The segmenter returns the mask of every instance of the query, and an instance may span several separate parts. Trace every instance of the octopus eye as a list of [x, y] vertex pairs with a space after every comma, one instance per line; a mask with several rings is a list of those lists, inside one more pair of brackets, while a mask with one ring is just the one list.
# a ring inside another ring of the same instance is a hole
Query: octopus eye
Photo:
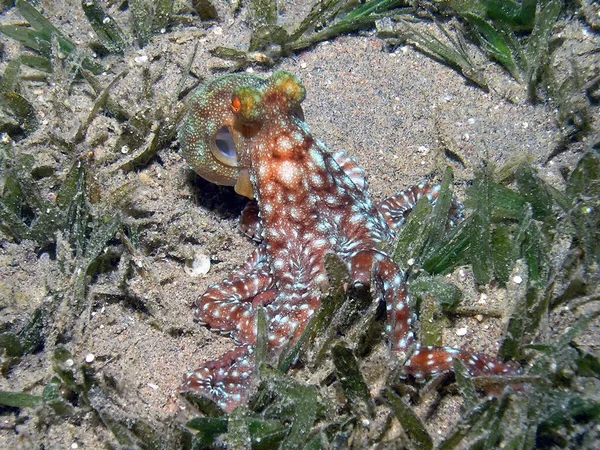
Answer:
[[214, 145], [212, 149], [213, 155], [221, 162], [230, 166], [237, 166], [237, 153], [233, 137], [228, 127], [224, 126], [218, 130], [215, 136]]
[[224, 156], [232, 158], [236, 156], [235, 144], [234, 144], [232, 135], [227, 127], [222, 127], [217, 133], [215, 139], [215, 143], [218, 149]]

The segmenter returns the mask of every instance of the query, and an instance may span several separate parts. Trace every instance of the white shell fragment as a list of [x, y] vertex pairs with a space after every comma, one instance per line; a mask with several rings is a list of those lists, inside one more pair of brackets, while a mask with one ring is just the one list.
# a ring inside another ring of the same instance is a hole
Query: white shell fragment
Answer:
[[205, 275], [209, 272], [211, 266], [210, 257], [205, 254], [196, 254], [193, 260], [187, 260], [184, 269], [187, 275], [191, 277], [196, 277], [200, 276]]

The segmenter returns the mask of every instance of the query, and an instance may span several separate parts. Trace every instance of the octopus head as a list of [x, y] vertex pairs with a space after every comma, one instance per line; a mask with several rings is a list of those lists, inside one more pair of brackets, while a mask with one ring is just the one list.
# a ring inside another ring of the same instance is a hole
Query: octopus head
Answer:
[[291, 73], [284, 71], [276, 72], [262, 87], [243, 86], [235, 90], [232, 97], [231, 108], [232, 112], [237, 115], [242, 122], [258, 128], [265, 121], [282, 116], [292, 115], [302, 118], [300, 106], [306, 95], [305, 89], [301, 82]]
[[222, 185], [235, 186], [241, 173], [244, 169], [239, 161], [237, 148], [241, 146], [246, 138], [244, 134], [245, 130], [238, 117], [231, 109], [231, 102], [233, 91], [242, 86], [257, 87], [267, 83], [264, 79], [248, 74], [237, 74], [219, 77], [200, 88], [194, 93], [190, 102], [187, 116], [179, 132], [179, 136], [184, 157], [193, 170], [205, 179], [213, 183]]
[[292, 114], [303, 120], [303, 115], [300, 105], [305, 96], [305, 89], [299, 80], [288, 72], [281, 71], [266, 79], [248, 74], [236, 74], [220, 77], [210, 82], [196, 91], [191, 100], [187, 116], [179, 134], [183, 155], [194, 171], [207, 180], [216, 184], [234, 186], [238, 194], [253, 198], [253, 193], [247, 166], [240, 161], [239, 150], [243, 148], [247, 139], [252, 136], [257, 126], [270, 117], [264, 111], [275, 109], [284, 114]]

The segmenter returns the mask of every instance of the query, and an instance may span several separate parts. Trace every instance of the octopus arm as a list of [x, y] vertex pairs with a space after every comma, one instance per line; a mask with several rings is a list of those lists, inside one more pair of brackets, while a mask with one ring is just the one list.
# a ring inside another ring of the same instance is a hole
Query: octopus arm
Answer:
[[[267, 296], [273, 286], [273, 280], [264, 246], [260, 245], [253, 253], [249, 260], [237, 270], [220, 283], [212, 286], [201, 296], [195, 302], [195, 317], [215, 330], [231, 334], [236, 341], [244, 343], [253, 342], [255, 335], [254, 325], [255, 313], [253, 302], [258, 298]], [[261, 303], [269, 303], [263, 299]]]
[[257, 242], [261, 242], [264, 238], [264, 228], [260, 216], [258, 205], [256, 201], [251, 201], [245, 207], [240, 217], [240, 230], [248, 237]]
[[360, 190], [366, 190], [367, 188], [366, 175], [364, 171], [353, 158], [348, 155], [343, 151], [338, 151], [332, 154], [334, 159], [340, 167], [352, 181]]
[[414, 208], [419, 200], [423, 197], [427, 197], [432, 203], [438, 197], [440, 189], [440, 185], [433, 185], [426, 183], [422, 183], [418, 185], [414, 185], [391, 196], [386, 198], [377, 204], [378, 208], [383, 215], [390, 229], [395, 232], [398, 231]]

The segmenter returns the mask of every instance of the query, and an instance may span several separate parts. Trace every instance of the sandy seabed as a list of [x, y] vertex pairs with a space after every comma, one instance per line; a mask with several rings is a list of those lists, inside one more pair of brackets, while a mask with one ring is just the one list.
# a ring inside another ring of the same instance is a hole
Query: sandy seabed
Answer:
[[[284, 59], [271, 69], [254, 68], [254, 73], [267, 76], [279, 68], [293, 72], [303, 81], [308, 95], [302, 106], [311, 131], [332, 151], [343, 149], [366, 170], [372, 196], [379, 200], [421, 180], [438, 181], [446, 165], [454, 169], [456, 194], [463, 199], [466, 187], [484, 163], [499, 167], [527, 159], [542, 178], [559, 189], [565, 189], [561, 169], [572, 170], [586, 144], [575, 145], [548, 161], [560, 138], [554, 111], [546, 104], [533, 105], [524, 101], [524, 89], [490, 62], [487, 71], [493, 89], [488, 93], [473, 85], [455, 71], [408, 47], [390, 49], [372, 31], [324, 42]], [[102, 192], [111, 192], [127, 181], [136, 185], [130, 204], [131, 217], [140, 225], [139, 247], [150, 276], [133, 273], [125, 290], [139, 304], [123, 300], [115, 273], [102, 274], [89, 285], [90, 309], [81, 339], [67, 344], [77, 365], [93, 354], [92, 367], [101, 378], [116, 383], [114, 403], [127, 413], [160, 427], [169, 422], [183, 423], [194, 414], [176, 392], [186, 372], [232, 348], [232, 342], [193, 322], [190, 305], [209, 285], [220, 281], [249, 256], [254, 245], [237, 230], [237, 218], [245, 202], [230, 189], [211, 186], [193, 174], [182, 157], [177, 143], [161, 149], [148, 165], [137, 171], [106, 176], [102, 172], [120, 157], [114, 147], [122, 130], [116, 120], [101, 114], [94, 119], [79, 150], [95, 152], [94, 168]], [[242, 14], [234, 18], [223, 10], [224, 20], [217, 24], [180, 25], [154, 38], [142, 51], [133, 46], [123, 57], [107, 57], [110, 69], [99, 77], [105, 85], [126, 67], [130, 71], [115, 87], [112, 94], [129, 112], [139, 109], [139, 87], [145, 68], [158, 79], [153, 88], [157, 99], [175, 90], [196, 44], [199, 50], [192, 67], [193, 74], [210, 79], [212, 66], [224, 63], [207, 52], [217, 45], [242, 46], [249, 36]], [[56, 151], [47, 136], [71, 136], [90, 110], [94, 97], [88, 85], [76, 82], [68, 93], [60, 83], [31, 80], [23, 82], [24, 95], [33, 102], [41, 117], [41, 128], [14, 147], [53, 169], [52, 176], [39, 180], [43, 194], [54, 192], [74, 158]], [[0, 233], [0, 307], [3, 322], [23, 322], [62, 285], [56, 262], [30, 242], [16, 243]], [[117, 443], [109, 431], [89, 414], [71, 420], [56, 420], [40, 427], [32, 411], [4, 410], [0, 432], [0, 448], [103, 448]], [[503, 330], [502, 320], [492, 316], [455, 317], [443, 338], [446, 345], [496, 353]], [[0, 380], [0, 390], [40, 393], [53, 374], [50, 347], [26, 357]], [[45, 16], [83, 48], [96, 39], [77, 1], [43, 2]], [[468, 270], [452, 275], [465, 294], [465, 303], [501, 310], [507, 294], [502, 288], [487, 286], [478, 291]], [[435, 439], [442, 439], [459, 413], [458, 399], [446, 403], [426, 424]], [[185, 269], [186, 261], [200, 255], [209, 255], [213, 267], [205, 276], [192, 277]], [[582, 47], [593, 38], [578, 21], [566, 25], [565, 35]], [[6, 36], [1, 70], [23, 50]], [[551, 316], [548, 334], [572, 322], [572, 314], [563, 312]], [[14, 8], [0, 16], [2, 24], [24, 22]], [[113, 8], [110, 13], [128, 30], [130, 16]], [[70, 102], [63, 110], [56, 110], [57, 99]], [[289, 1], [288, 17], [297, 6]], [[462, 160], [448, 157], [447, 149]], [[597, 338], [597, 326], [591, 330]]]

